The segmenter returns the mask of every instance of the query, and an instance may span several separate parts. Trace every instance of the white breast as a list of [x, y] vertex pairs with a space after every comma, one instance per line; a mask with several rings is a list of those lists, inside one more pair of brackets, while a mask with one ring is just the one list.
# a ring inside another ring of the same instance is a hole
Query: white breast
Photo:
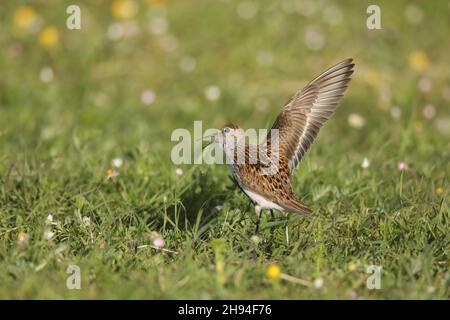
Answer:
[[282, 211], [284, 211], [284, 209], [275, 203], [268, 200], [263, 197], [262, 196], [248, 190], [243, 189], [244, 192], [256, 203], [263, 209], [276, 209]]
[[229, 164], [229, 167], [236, 181], [239, 185], [241, 188], [252, 201], [258, 205], [263, 209], [274, 209], [282, 211], [284, 211], [284, 209], [278, 205], [266, 199], [260, 195], [257, 194], [246, 189], [245, 188], [241, 183], [240, 179], [233, 165]]

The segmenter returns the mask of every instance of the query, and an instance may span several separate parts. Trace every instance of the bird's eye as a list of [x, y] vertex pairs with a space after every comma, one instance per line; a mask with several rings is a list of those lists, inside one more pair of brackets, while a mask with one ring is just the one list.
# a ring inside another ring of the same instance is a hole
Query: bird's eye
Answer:
[[230, 131], [230, 129], [231, 128], [228, 127], [224, 128], [224, 132], [227, 133], [231, 132]]

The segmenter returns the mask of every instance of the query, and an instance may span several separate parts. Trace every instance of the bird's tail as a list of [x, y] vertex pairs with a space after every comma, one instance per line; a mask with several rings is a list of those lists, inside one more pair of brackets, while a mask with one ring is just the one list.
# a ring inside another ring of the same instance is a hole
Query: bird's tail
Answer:
[[290, 201], [285, 201], [282, 205], [286, 210], [295, 212], [300, 213], [306, 213], [308, 214], [312, 213], [312, 210], [298, 200], [294, 198], [292, 198], [288, 200]]

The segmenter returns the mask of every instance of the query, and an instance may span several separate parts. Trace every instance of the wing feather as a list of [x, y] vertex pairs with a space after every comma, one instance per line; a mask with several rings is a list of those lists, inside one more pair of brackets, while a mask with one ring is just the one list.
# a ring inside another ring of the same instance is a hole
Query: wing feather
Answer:
[[[301, 90], [297, 92], [291, 100], [286, 103], [271, 128], [278, 130], [278, 134], [280, 150], [289, 160], [289, 165], [292, 172], [312, 145], [324, 123], [328, 120], [335, 111], [347, 87], [352, 75], [354, 65], [352, 59], [346, 59], [327, 70], [315, 78]], [[267, 140], [271, 137], [270, 131]]]

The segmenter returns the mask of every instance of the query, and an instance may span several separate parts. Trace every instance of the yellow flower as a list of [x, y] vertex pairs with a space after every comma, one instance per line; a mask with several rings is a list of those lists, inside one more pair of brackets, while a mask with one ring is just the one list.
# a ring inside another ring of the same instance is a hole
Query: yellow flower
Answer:
[[113, 14], [116, 18], [124, 19], [128, 19], [133, 17], [136, 14], [137, 10], [137, 6], [135, 1], [133, 0], [114, 0], [111, 7], [111, 10]]
[[369, 84], [373, 86], [376, 86], [380, 81], [380, 77], [379, 73], [375, 70], [371, 69], [368, 69], [364, 74], [364, 80]]
[[23, 5], [18, 8], [14, 14], [14, 19], [13, 17], [14, 25], [22, 29], [27, 29], [31, 27], [36, 21], [37, 20], [37, 16], [36, 12], [33, 7], [32, 7], [28, 5]]
[[425, 70], [429, 67], [430, 62], [428, 57], [426, 53], [423, 51], [414, 51], [409, 54], [409, 64], [412, 69], [416, 71], [421, 72]]
[[116, 171], [111, 169], [108, 169], [106, 173], [106, 179], [111, 179], [116, 177], [120, 174]]
[[54, 47], [58, 42], [59, 38], [59, 34], [57, 29], [53, 26], [48, 26], [43, 29], [39, 35], [39, 39], [38, 40], [40, 44], [44, 47], [49, 48]]
[[423, 129], [423, 125], [420, 121], [416, 121], [414, 124], [415, 131], [418, 133], [421, 133]]
[[272, 279], [276, 279], [280, 278], [281, 272], [281, 270], [279, 266], [275, 264], [270, 264], [268, 268], [266, 274], [267, 278]]
[[354, 262], [349, 262], [351, 263], [348, 263], [347, 267], [348, 271], [352, 272], [356, 270], [357, 266], [358, 265]]
[[442, 194], [444, 191], [445, 190], [441, 187], [437, 187], [439, 188], [436, 188], [436, 193], [438, 194]]
[[389, 100], [381, 98], [377, 101], [377, 106], [379, 109], [387, 111], [388, 110], [390, 105]]
[[26, 233], [24, 231], [20, 231], [18, 234], [17, 239], [17, 243], [19, 246], [23, 246], [27, 244], [27, 238], [28, 238]]
[[256, 245], [257, 245], [261, 242], [261, 238], [256, 235], [254, 235], [251, 237], [251, 241]]

